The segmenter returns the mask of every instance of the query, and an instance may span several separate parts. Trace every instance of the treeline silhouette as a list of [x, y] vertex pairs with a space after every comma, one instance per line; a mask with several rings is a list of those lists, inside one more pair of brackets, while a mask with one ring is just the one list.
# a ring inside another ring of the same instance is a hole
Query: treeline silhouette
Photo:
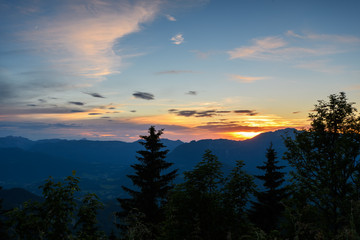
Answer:
[[[148, 135], [140, 136], [144, 150], [138, 151], [138, 163], [131, 165], [135, 172], [128, 176], [133, 183], [133, 188], [121, 186], [128, 194], [128, 198], [119, 198], [119, 211], [115, 213], [116, 219], [114, 223], [119, 231], [108, 236], [98, 227], [97, 212], [103, 206], [95, 194], [80, 195], [79, 180], [74, 173], [61, 182], [55, 182], [50, 177], [42, 187], [43, 202], [25, 202], [20, 207], [0, 212], [0, 239], [79, 239], [178, 240], [192, 240], [289, 239], [299, 240], [316, 239], [360, 239], [360, 117], [352, 103], [347, 100], [345, 93], [331, 94], [327, 101], [319, 100], [309, 117], [311, 122], [309, 129], [294, 132], [294, 137], [284, 136], [284, 141], [287, 149], [282, 158], [288, 161], [293, 170], [287, 175], [282, 170], [284, 166], [279, 166], [277, 153], [270, 142], [265, 153], [266, 161], [259, 168], [263, 174], [252, 176], [246, 172], [244, 162], [240, 160], [226, 177], [221, 169], [222, 164], [210, 150], [205, 151], [202, 158], [191, 171], [184, 171], [184, 181], [179, 184], [172, 184], [177, 175], [177, 170], [171, 170], [172, 163], [165, 161], [168, 151], [160, 141], [163, 130], [157, 130], [152, 125], [149, 129]], [[263, 186], [257, 186], [254, 182], [255, 178], [261, 180]]]

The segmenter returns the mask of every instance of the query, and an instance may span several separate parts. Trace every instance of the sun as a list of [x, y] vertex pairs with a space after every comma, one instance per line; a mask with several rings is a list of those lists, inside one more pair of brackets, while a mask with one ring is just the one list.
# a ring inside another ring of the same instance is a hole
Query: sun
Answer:
[[262, 133], [263, 132], [231, 132], [233, 133], [229, 133], [236, 139], [239, 140], [243, 140], [250, 139]]

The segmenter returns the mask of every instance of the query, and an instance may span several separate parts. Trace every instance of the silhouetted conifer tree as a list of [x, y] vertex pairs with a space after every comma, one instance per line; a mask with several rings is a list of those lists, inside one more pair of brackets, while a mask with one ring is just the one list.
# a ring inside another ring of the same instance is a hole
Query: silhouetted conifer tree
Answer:
[[173, 170], [170, 172], [163, 174], [162, 172], [166, 170], [174, 164], [164, 161], [169, 150], [160, 150], [165, 147], [160, 141], [160, 137], [163, 133], [163, 130], [156, 131], [154, 126], [151, 126], [148, 131], [149, 135], [145, 136], [140, 136], [140, 138], [144, 140], [139, 143], [145, 147], [145, 150], [141, 150], [137, 152], [140, 155], [136, 157], [140, 162], [130, 166], [136, 171], [133, 175], [127, 175], [132, 181], [137, 188], [135, 189], [131, 189], [125, 186], [121, 186], [130, 196], [130, 198], [122, 199], [118, 199], [122, 209], [123, 210], [116, 215], [122, 219], [123, 223], [129, 213], [135, 211], [144, 214], [143, 222], [153, 233], [156, 232], [155, 227], [163, 218], [163, 212], [162, 207], [168, 192], [172, 187], [171, 183], [176, 177], [177, 170]]
[[225, 239], [227, 226], [224, 217], [224, 210], [222, 202], [222, 186], [224, 182], [223, 174], [221, 170], [222, 163], [217, 158], [210, 150], [206, 150], [201, 161], [195, 166], [193, 170], [184, 172], [185, 182], [176, 186], [171, 192], [169, 197], [169, 201], [166, 207], [167, 218], [163, 225], [162, 239], [172, 239], [176, 240], [189, 239], [205, 239], [210, 240]]
[[263, 181], [264, 191], [255, 193], [258, 202], [253, 202], [252, 210], [251, 208], [250, 213], [250, 219], [258, 226], [266, 232], [270, 232], [271, 230], [275, 230], [278, 224], [280, 215], [284, 209], [284, 207], [281, 202], [286, 195], [286, 188], [281, 186], [284, 181], [284, 173], [279, 171], [281, 169], [285, 166], [277, 166], [278, 162], [276, 159], [276, 151], [273, 149], [272, 142], [267, 150], [266, 155], [267, 160], [263, 166], [256, 167], [266, 172], [264, 175], [260, 175], [254, 176]]
[[225, 185], [223, 191], [223, 204], [225, 209], [225, 213], [226, 223], [228, 230], [228, 236], [234, 239], [240, 239], [243, 235], [247, 233], [250, 228], [250, 225], [247, 217], [246, 208], [250, 200], [250, 196], [254, 194], [256, 185], [255, 185], [253, 176], [249, 175], [244, 169], [245, 163], [240, 160], [236, 162], [236, 165], [230, 173], [228, 177]]

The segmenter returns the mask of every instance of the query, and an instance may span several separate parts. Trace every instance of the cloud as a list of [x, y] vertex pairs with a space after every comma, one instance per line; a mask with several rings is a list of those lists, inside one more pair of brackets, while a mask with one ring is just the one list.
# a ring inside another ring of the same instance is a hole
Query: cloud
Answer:
[[100, 98], [105, 98], [105, 97], [99, 94], [100, 93], [90, 92], [84, 92], [82, 93], [87, 94], [93, 97]]
[[190, 117], [210, 117], [219, 116], [225, 114], [232, 114], [230, 113], [243, 114], [249, 116], [253, 116], [259, 114], [253, 110], [232, 110], [234, 111], [226, 110], [207, 110], [203, 111], [193, 110], [183, 110], [173, 109], [169, 109], [168, 112], [179, 116]]
[[69, 113], [84, 112], [84, 110], [80, 109], [75, 109], [64, 107], [52, 106], [54, 107], [38, 107], [37, 105], [33, 104], [28, 104], [32, 107], [30, 108], [21, 108], [12, 106], [1, 108], [0, 107], [0, 111], [2, 114], [11, 115], [25, 115], [30, 114], [28, 115], [41, 114], [64, 114]]
[[136, 92], [132, 95], [136, 98], [148, 100], [154, 100], [154, 95], [150, 93], [144, 92]]
[[[241, 59], [264, 60], [283, 60], [318, 56], [329, 55], [349, 51], [348, 43], [360, 43], [360, 38], [351, 36], [332, 35], [320, 34], [315, 34], [301, 35], [297, 34], [292, 31], [288, 31], [283, 36], [269, 36], [264, 38], [252, 39], [252, 45], [244, 46], [228, 51], [230, 59]], [[321, 45], [315, 43], [317, 41], [322, 41]], [[298, 41], [300, 39], [303, 41]], [[303, 47], [305, 45], [308, 47]]]
[[345, 67], [343, 66], [337, 66], [331, 65], [330, 61], [328, 60], [318, 60], [314, 61], [311, 61], [301, 62], [295, 65], [294, 67], [308, 70], [312, 71], [325, 73], [328, 74], [337, 74], [344, 73], [345, 71]]
[[334, 42], [339, 43], [350, 44], [355, 43], [360, 43], [360, 38], [358, 37], [347, 35], [341, 35], [323, 34], [309, 33], [301, 35], [294, 32], [295, 31], [289, 30], [286, 33], [287, 36], [302, 39], [312, 40], [321, 41]]
[[170, 21], [176, 21], [175, 17], [172, 16], [168, 14], [166, 14], [165, 17]]
[[189, 91], [185, 94], [190, 95], [197, 95], [197, 91]]
[[173, 44], [179, 45], [183, 43], [184, 41], [183, 35], [179, 33], [179, 34], [176, 35], [171, 38], [171, 41], [173, 41]]
[[[39, 17], [28, 18], [26, 30], [22, 32], [20, 36], [23, 42], [27, 44], [27, 48], [39, 51], [46, 51], [48, 57], [49, 68], [55, 66], [58, 70], [84, 77], [88, 79], [94, 79], [93, 83], [112, 73], [117, 73], [122, 65], [122, 56], [113, 51], [114, 43], [123, 37], [141, 30], [141, 24], [152, 21], [160, 11], [161, 5], [161, 1], [110, 1], [88, 0], [81, 0], [77, 1], [60, 1], [52, 5], [50, 10], [54, 13], [51, 16], [43, 15]], [[41, 0], [36, 2], [40, 13], [50, 7], [46, 0]], [[37, 26], [34, 30], [33, 26]]]
[[198, 113], [197, 112], [192, 110], [182, 110], [184, 111], [179, 111], [175, 113], [179, 116], [182, 116], [189, 117], [194, 115]]
[[215, 110], [198, 111], [194, 110], [185, 110], [169, 109], [168, 111], [169, 113], [173, 113], [179, 116], [189, 117], [193, 116], [194, 117], [212, 117], [216, 115], [217, 115], [217, 111]]
[[231, 77], [232, 79], [237, 80], [243, 83], [251, 83], [255, 81], [267, 79], [267, 77], [253, 77], [238, 75], [231, 75]]
[[264, 60], [282, 60], [313, 57], [335, 54], [350, 51], [360, 43], [360, 38], [356, 36], [346, 35], [323, 34], [311, 33], [300, 34], [290, 30], [279, 36], [270, 36], [262, 38], [257, 38], [252, 40], [252, 45], [244, 46], [228, 51], [230, 59], [241, 59]]
[[280, 47], [284, 47], [287, 43], [280, 37], [276, 37], [270, 36], [272, 37], [268, 37], [260, 39], [254, 39], [253, 41], [253, 45], [251, 46], [247, 46], [234, 49], [235, 50], [228, 51], [229, 56], [230, 54], [230, 59], [243, 58], [263, 58], [264, 53], [265, 55], [270, 53], [275, 49], [279, 49]]
[[216, 113], [224, 114], [225, 113], [231, 113], [231, 111], [216, 111]]
[[72, 114], [73, 113], [85, 112], [85, 110], [81, 110], [77, 109], [75, 110], [71, 110]]
[[67, 103], [71, 104], [81, 106], [85, 105], [85, 103], [81, 102], [71, 101]]
[[10, 84], [6, 81], [1, 78], [1, 75], [0, 78], [0, 102], [5, 102], [9, 100], [9, 98], [10, 98], [14, 97], [15, 93], [15, 88]]
[[170, 70], [166, 71], [157, 72], [155, 73], [159, 75], [166, 74], [174, 74], [189, 73], [194, 73], [193, 71], [187, 70]]
[[244, 114], [249, 116], [253, 116], [259, 114], [252, 110], [235, 110], [232, 112], [239, 114]]
[[102, 115], [102, 113], [88, 113], [88, 115]]
[[76, 124], [56, 123], [33, 122], [32, 122], [0, 122], [0, 128], [13, 128], [26, 129], [39, 130], [51, 128], [80, 128], [83, 126]]

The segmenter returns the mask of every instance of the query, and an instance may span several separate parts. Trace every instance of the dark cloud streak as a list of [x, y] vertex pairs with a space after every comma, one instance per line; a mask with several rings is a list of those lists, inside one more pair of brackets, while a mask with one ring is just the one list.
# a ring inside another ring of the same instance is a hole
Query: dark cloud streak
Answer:
[[249, 116], [253, 116], [259, 114], [252, 110], [235, 110], [232, 112], [239, 114], [245, 114]]
[[7, 128], [11, 127], [12, 128], [27, 129], [38, 130], [52, 128], [81, 128], [82, 126], [75, 124], [56, 123], [52, 123], [34, 122], [0, 122], [0, 128]]
[[197, 95], [197, 92], [195, 91], [190, 91], [185, 94], [189, 95]]
[[70, 101], [67, 103], [80, 106], [82, 106], [86, 104], [82, 102]]
[[179, 116], [190, 117], [192, 116], [197, 117], [212, 117], [216, 115], [216, 111], [214, 110], [201, 111], [189, 110], [184, 110], [180, 111], [176, 109], [169, 109], [168, 112], [173, 113]]
[[92, 92], [82, 92], [85, 94], [89, 95], [93, 97], [100, 98], [105, 98], [105, 97], [98, 93]]
[[147, 100], [154, 100], [154, 95], [150, 93], [144, 92], [136, 92], [132, 95], [136, 98]]

